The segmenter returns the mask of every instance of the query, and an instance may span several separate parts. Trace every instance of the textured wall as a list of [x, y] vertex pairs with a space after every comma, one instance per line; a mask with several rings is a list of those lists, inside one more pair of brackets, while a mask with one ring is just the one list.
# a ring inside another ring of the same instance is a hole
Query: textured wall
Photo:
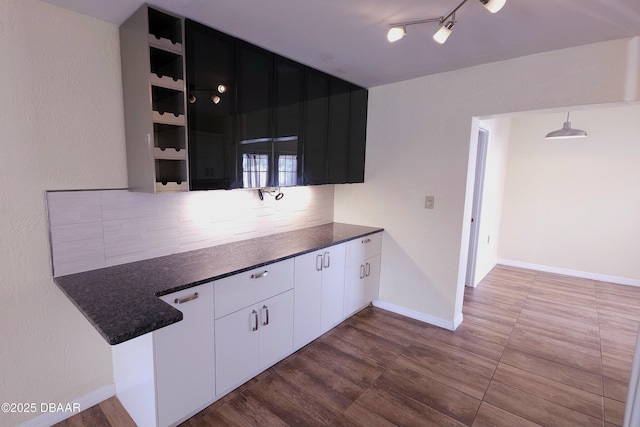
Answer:
[[84, 191], [76, 192], [52, 192], [47, 194], [55, 276], [62, 275], [198, 249], [215, 245], [328, 223], [333, 220], [333, 186], [282, 188], [285, 197], [278, 201], [268, 194], [260, 201], [256, 190], [244, 190], [162, 194], [131, 193], [126, 190]]
[[[0, 178], [3, 183], [0, 190], [0, 402], [67, 402], [112, 383], [110, 348], [52, 282], [45, 203], [45, 190], [77, 188], [121, 188], [127, 186], [120, 70], [118, 29], [112, 25], [92, 19], [34, 0], [0, 0]], [[7, 414], [0, 411], [0, 426], [12, 426], [40, 414]]]

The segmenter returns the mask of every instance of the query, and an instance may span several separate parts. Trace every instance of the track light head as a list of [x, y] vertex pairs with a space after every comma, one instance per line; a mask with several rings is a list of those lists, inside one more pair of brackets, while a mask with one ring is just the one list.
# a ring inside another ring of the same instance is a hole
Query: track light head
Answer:
[[455, 24], [455, 17], [451, 17], [453, 18], [445, 24], [441, 26], [437, 32], [433, 35], [433, 39], [440, 44], [444, 44], [450, 35]]
[[485, 7], [488, 10], [492, 13], [496, 13], [502, 9], [506, 2], [506, 0], [480, 0], [480, 1]]
[[387, 38], [389, 42], [394, 42], [399, 40], [405, 37], [406, 35], [406, 27], [402, 26], [396, 26], [390, 28], [387, 35]]

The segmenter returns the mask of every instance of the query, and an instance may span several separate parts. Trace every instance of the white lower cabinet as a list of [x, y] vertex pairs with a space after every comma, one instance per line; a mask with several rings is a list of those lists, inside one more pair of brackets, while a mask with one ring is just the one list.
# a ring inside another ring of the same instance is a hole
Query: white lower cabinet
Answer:
[[162, 300], [183, 312], [182, 321], [112, 347], [116, 395], [138, 426], [174, 426], [185, 420], [237, 387], [313, 340], [377, 298], [380, 273], [381, 232], [367, 237], [332, 246], [316, 252], [305, 254], [161, 297]]
[[156, 379], [158, 414], [158, 424], [162, 426], [171, 425], [184, 419], [186, 414], [194, 414], [210, 404], [215, 398], [214, 334], [213, 285], [203, 285], [160, 298], [184, 313], [182, 321], [154, 332], [154, 342], [156, 369]]
[[379, 290], [381, 255], [381, 233], [377, 233], [372, 235], [356, 240], [347, 243], [347, 263], [345, 280], [344, 299], [344, 316], [347, 317], [362, 309], [378, 297]]
[[343, 244], [328, 248], [330, 259], [329, 267], [323, 270], [322, 292], [321, 313], [321, 332], [324, 333], [344, 320], [343, 306], [344, 302], [345, 270], [345, 260], [346, 246]]
[[344, 268], [346, 249], [344, 244], [339, 244], [320, 251], [297, 256], [295, 260], [295, 276], [294, 333], [293, 341], [295, 349], [301, 348], [344, 320]]
[[294, 340], [294, 348], [298, 349], [307, 344], [343, 320], [343, 309], [346, 244], [339, 244], [317, 252], [308, 253], [295, 258], [295, 267]]
[[323, 252], [314, 252], [295, 257], [294, 317], [294, 348], [299, 349], [321, 335], [321, 310], [322, 288], [322, 274]]
[[288, 355], [293, 351], [293, 291], [288, 291], [283, 294], [279, 295], [216, 320], [215, 326], [216, 334], [216, 385], [219, 391], [223, 393], [231, 390]]
[[377, 255], [366, 260], [365, 261], [365, 280], [364, 278], [363, 306], [367, 305], [377, 298], [379, 295], [380, 271], [381, 267], [381, 255]]
[[161, 297], [164, 301], [183, 312], [183, 320], [142, 336], [112, 347], [114, 374], [117, 396], [139, 427], [176, 425], [203, 409], [216, 399], [215, 386], [214, 351], [214, 301], [213, 282]]
[[[248, 272], [217, 281], [215, 287], [217, 307], [220, 303], [220, 311], [224, 312], [222, 307], [244, 307], [216, 319], [215, 324], [216, 389], [219, 394], [225, 394], [293, 352], [294, 304], [293, 281], [293, 258]], [[266, 295], [273, 295], [266, 299], [255, 301]], [[252, 288], [257, 292], [250, 292]]]

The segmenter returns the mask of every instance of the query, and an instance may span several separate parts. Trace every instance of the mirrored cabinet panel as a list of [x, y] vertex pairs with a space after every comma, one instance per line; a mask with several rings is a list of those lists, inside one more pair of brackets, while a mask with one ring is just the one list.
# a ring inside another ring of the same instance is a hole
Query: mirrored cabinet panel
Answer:
[[307, 68], [305, 82], [304, 145], [304, 161], [303, 184], [308, 185], [327, 184], [326, 174], [327, 156], [327, 143], [329, 120], [329, 94], [330, 76], [318, 71]]
[[238, 100], [237, 111], [238, 159], [240, 170], [241, 188], [261, 188], [273, 185], [273, 130], [272, 111], [273, 89], [273, 58], [274, 54], [247, 43], [238, 42], [236, 51], [237, 59]]
[[276, 55], [274, 63], [275, 76], [274, 135], [274, 186], [283, 187], [302, 184], [302, 171], [300, 159], [302, 148], [303, 89], [304, 77], [304, 67], [300, 64]]
[[235, 56], [235, 39], [227, 35], [190, 20], [185, 20], [187, 77], [187, 112], [188, 118], [190, 190], [222, 189], [235, 188], [236, 184], [234, 115], [236, 107]]
[[243, 188], [257, 188], [291, 186], [299, 184], [301, 175], [298, 158], [300, 153], [303, 104], [303, 90], [304, 66], [249, 44], [240, 43], [237, 50], [238, 66], [238, 160]]

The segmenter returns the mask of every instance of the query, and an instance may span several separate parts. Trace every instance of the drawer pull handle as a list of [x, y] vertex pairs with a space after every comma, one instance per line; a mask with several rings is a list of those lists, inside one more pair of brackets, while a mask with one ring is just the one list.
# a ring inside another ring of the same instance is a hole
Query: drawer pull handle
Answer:
[[256, 279], [268, 276], [268, 271], [266, 270], [260, 273], [252, 274], [251, 277], [252, 279]]
[[254, 316], [254, 326], [252, 327], [252, 331], [257, 331], [259, 327], [258, 320], [258, 312], [254, 310], [252, 310], [252, 316]]
[[187, 297], [181, 298], [176, 298], [174, 301], [175, 304], [182, 304], [196, 299], [200, 296], [199, 295], [197, 292], [192, 295]]
[[361, 242], [364, 244], [366, 244], [371, 242], [371, 239], [368, 238], [364, 240]]
[[316, 269], [317, 271], [321, 271], [323, 268], [323, 255], [319, 254], [318, 254], [316, 258]]
[[360, 267], [360, 279], [364, 279], [365, 275], [365, 267], [366, 266], [362, 265]]
[[329, 268], [330, 266], [331, 259], [330, 258], [330, 252], [325, 252], [324, 255], [324, 268]]
[[263, 326], [269, 325], [269, 309], [266, 305], [262, 305], [264, 306], [262, 307], [265, 313], [265, 321], [263, 322]]

